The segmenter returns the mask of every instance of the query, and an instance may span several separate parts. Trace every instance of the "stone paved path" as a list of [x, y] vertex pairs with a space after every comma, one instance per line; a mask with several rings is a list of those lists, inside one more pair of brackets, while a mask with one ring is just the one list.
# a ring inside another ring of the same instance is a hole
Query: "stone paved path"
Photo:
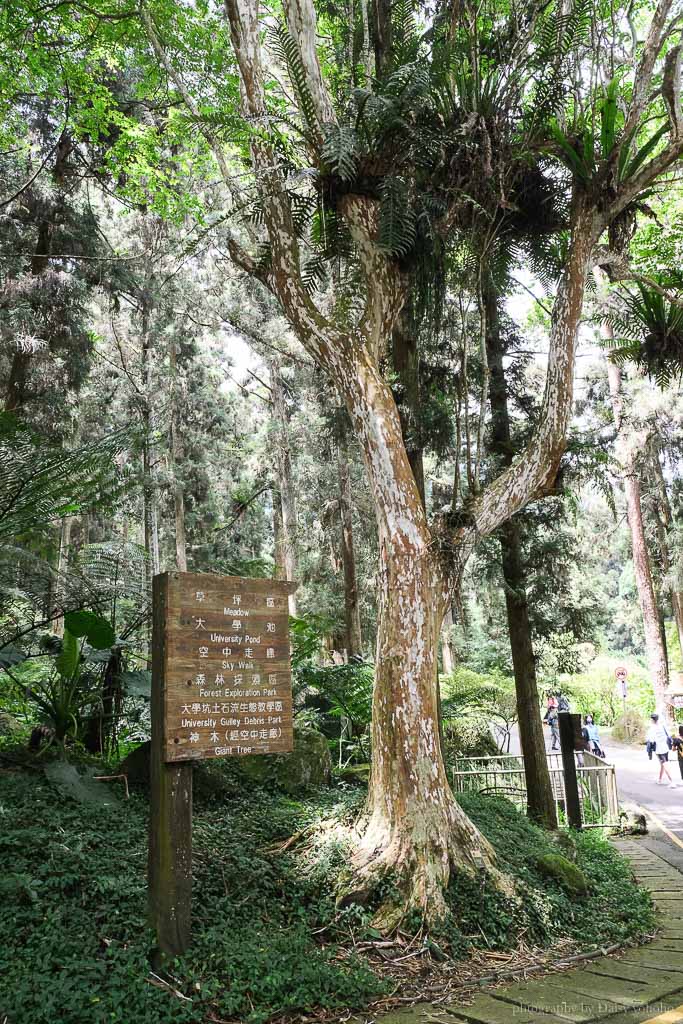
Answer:
[[610, 1024], [683, 1024], [683, 877], [674, 865], [640, 841], [624, 839], [614, 843], [629, 859], [639, 880], [650, 889], [661, 913], [661, 935], [650, 944], [612, 956], [589, 961], [571, 970], [530, 981], [514, 983], [490, 989], [477, 995], [471, 1005], [460, 1004], [416, 1006], [382, 1016], [380, 1024], [552, 1024], [590, 1024], [608, 1019]]

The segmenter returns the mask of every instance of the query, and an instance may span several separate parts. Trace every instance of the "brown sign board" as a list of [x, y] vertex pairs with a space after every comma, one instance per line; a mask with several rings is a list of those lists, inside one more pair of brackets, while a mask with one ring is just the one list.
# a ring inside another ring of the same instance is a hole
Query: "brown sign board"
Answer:
[[177, 572], [168, 572], [160, 582], [165, 596], [159, 611], [164, 617], [157, 635], [162, 649], [155, 651], [155, 676], [160, 676], [163, 731], [161, 745], [163, 761], [173, 763], [216, 757], [285, 753], [293, 749], [292, 700], [289, 637], [288, 597], [297, 585], [287, 581]]

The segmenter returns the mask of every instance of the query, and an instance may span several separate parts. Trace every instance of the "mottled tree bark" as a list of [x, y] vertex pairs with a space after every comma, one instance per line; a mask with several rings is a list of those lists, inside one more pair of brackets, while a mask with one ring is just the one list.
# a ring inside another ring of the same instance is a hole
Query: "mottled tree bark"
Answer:
[[451, 604], [449, 603], [443, 619], [441, 634], [441, 645], [442, 667], [444, 675], [451, 675], [454, 669], [454, 658], [452, 642], [449, 635], [449, 631], [453, 624], [453, 613]]
[[398, 391], [397, 402], [405, 447], [423, 505], [425, 505], [425, 486], [423, 456], [423, 445], [420, 433], [420, 390], [419, 369], [420, 361], [417, 337], [412, 324], [411, 304], [409, 300], [401, 312], [398, 323], [392, 333], [392, 350], [393, 364], [398, 380]]
[[669, 531], [673, 525], [673, 516], [665, 479], [659, 459], [659, 452], [657, 447], [652, 446], [650, 456], [650, 464], [655, 490], [654, 502], [655, 506], [654, 512], [663, 573], [669, 578], [669, 590], [673, 614], [677, 630], [681, 652], [683, 652], [683, 594], [678, 589], [674, 576], [674, 570], [669, 540]]
[[345, 435], [338, 440], [337, 451], [342, 562], [344, 575], [344, 591], [346, 646], [348, 658], [362, 654], [362, 641], [353, 531], [351, 484], [349, 470], [348, 456]]
[[[549, 829], [557, 829], [557, 816], [548, 767], [542, 724], [530, 619], [526, 591], [526, 582], [519, 525], [513, 517], [501, 527], [499, 535], [508, 626], [515, 681], [517, 709], [527, 791], [527, 812], [530, 818]], [[486, 342], [490, 375], [489, 392], [491, 407], [491, 452], [499, 458], [502, 465], [511, 466], [513, 454], [499, 317], [498, 296], [490, 280], [482, 292], [486, 315]]]
[[[644, 446], [645, 438], [636, 436], [630, 429], [625, 415], [621, 383], [621, 369], [608, 359], [607, 371], [614, 419], [618, 434], [615, 446], [618, 459], [621, 465], [636, 584], [643, 623], [647, 657], [658, 709], [669, 717], [670, 713], [667, 696], [669, 681], [666, 652], [663, 640], [643, 522], [641, 502], [641, 484], [637, 457], [640, 449]], [[612, 327], [604, 323], [600, 329], [607, 340], [613, 340]]]
[[447, 779], [440, 749], [436, 678], [437, 639], [444, 608], [444, 580], [432, 550], [431, 533], [402, 439], [400, 419], [390, 390], [373, 364], [359, 352], [350, 367], [346, 361], [340, 380], [364, 457], [378, 522], [380, 558], [379, 614], [372, 724], [372, 764], [367, 811], [367, 823], [353, 860], [356, 882], [351, 895], [360, 899], [390, 870], [402, 895], [400, 905], [385, 904], [376, 920], [384, 927], [393, 927], [405, 913], [417, 908], [431, 922], [447, 914], [443, 895], [453, 867], [475, 870], [494, 863], [491, 848], [455, 801]]
[[[281, 506], [281, 540], [286, 578], [290, 580], [296, 580], [298, 562], [297, 551], [297, 519], [295, 494], [292, 467], [289, 420], [282, 379], [275, 361], [270, 360], [270, 378], [275, 430], [275, 444], [279, 491]], [[292, 616], [297, 615], [295, 594], [289, 594], [289, 611]]]

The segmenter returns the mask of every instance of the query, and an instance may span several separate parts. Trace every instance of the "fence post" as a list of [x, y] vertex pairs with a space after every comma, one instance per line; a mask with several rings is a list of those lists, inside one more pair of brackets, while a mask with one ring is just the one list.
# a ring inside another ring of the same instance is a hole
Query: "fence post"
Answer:
[[563, 767], [566, 812], [569, 826], [578, 829], [582, 829], [581, 801], [580, 803], [574, 751], [574, 742], [575, 732], [573, 718], [578, 719], [580, 724], [580, 716], [575, 716], [567, 712], [560, 712], [558, 716], [559, 720], [560, 742]]

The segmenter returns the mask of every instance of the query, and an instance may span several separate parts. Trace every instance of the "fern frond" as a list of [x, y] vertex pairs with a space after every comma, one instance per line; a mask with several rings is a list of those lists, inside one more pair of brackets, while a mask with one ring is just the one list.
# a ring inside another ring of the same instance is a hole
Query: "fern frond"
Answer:
[[386, 251], [395, 256], [405, 256], [414, 247], [416, 234], [415, 227], [415, 216], [409, 198], [409, 190], [406, 182], [400, 177], [386, 177], [381, 184], [380, 192], [379, 243]]
[[271, 49], [288, 75], [291, 84], [296, 94], [299, 108], [309, 130], [315, 133], [318, 129], [317, 117], [314, 100], [309, 88], [305, 67], [302, 60], [297, 42], [283, 25], [279, 25], [269, 30], [269, 37]]
[[325, 125], [324, 130], [324, 138], [321, 153], [324, 162], [331, 172], [336, 175], [344, 182], [350, 182], [355, 178], [357, 167], [357, 138], [354, 129], [348, 125]]

